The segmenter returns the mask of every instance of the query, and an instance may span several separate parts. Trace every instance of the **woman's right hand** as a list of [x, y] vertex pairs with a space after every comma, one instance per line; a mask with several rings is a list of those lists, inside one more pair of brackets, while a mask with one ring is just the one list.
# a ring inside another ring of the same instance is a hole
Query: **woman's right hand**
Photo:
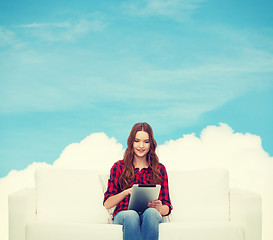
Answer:
[[126, 195], [127, 197], [127, 195], [131, 195], [132, 191], [132, 186], [131, 188], [124, 190], [124, 191]]
[[125, 190], [117, 194], [110, 197], [104, 202], [104, 207], [105, 205], [106, 209], [109, 209], [115, 206], [127, 196], [131, 194], [132, 192], [132, 187], [130, 188]]

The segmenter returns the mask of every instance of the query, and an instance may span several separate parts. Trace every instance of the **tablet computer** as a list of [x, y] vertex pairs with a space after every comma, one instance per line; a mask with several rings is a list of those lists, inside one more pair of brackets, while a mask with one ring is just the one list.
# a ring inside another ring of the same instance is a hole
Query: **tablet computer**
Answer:
[[147, 205], [151, 202], [158, 199], [161, 187], [161, 185], [149, 184], [134, 184], [132, 189], [132, 193], [130, 197], [128, 209], [130, 210], [134, 210], [140, 213], [144, 212], [148, 207]]

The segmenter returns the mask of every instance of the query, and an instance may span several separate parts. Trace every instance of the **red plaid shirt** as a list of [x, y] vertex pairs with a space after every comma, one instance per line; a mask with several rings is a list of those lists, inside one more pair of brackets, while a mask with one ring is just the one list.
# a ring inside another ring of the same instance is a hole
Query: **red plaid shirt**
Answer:
[[[119, 193], [122, 191], [119, 184], [119, 178], [124, 169], [124, 164], [123, 160], [120, 160], [115, 163], [111, 169], [110, 174], [110, 178], [108, 182], [108, 186], [107, 190], [104, 195], [104, 202], [110, 197]], [[161, 183], [161, 189], [159, 197], [159, 200], [161, 200], [163, 205], [168, 205], [171, 212], [172, 208], [171, 201], [170, 202], [168, 183], [168, 178], [166, 170], [163, 164], [159, 163], [158, 168], [160, 170], [162, 182]], [[150, 166], [149, 168], [145, 168], [140, 170], [139, 172], [139, 168], [134, 168], [135, 174], [135, 178], [131, 186], [134, 184], [152, 184], [151, 170]], [[128, 208], [129, 200], [131, 195], [127, 195], [120, 203], [118, 203], [114, 211], [113, 216], [119, 212], [120, 211], [129, 209]]]

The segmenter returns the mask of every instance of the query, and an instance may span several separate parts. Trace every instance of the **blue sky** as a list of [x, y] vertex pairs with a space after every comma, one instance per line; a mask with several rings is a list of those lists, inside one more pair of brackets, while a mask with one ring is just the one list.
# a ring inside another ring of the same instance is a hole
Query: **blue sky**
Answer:
[[53, 163], [68, 144], [80, 141], [93, 132], [104, 132], [110, 137], [114, 137], [125, 147], [127, 136], [133, 124], [139, 121], [147, 121], [153, 126], [159, 145], [193, 131], [197, 136], [203, 128], [209, 125], [217, 125], [221, 122], [226, 123], [237, 132], [250, 133], [260, 136], [265, 150], [273, 157], [273, 147], [271, 139], [273, 134], [273, 113], [272, 109], [273, 97], [273, 5], [272, 1], [175, 0], [101, 1], [16, 1], [0, 1], [0, 177], [6, 176], [11, 169], [23, 169], [34, 161]]

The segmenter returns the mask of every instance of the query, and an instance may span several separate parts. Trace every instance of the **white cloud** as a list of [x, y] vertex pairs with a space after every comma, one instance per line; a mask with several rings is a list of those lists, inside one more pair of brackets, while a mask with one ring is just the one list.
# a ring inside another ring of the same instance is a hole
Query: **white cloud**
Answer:
[[116, 139], [112, 138], [108, 138], [104, 133], [94, 133], [87, 137], [79, 143], [73, 143], [66, 147], [60, 156], [59, 159], [54, 162], [53, 166], [59, 168], [66, 168], [89, 169], [96, 169], [101, 170], [106, 169], [110, 169], [113, 163], [119, 159], [122, 159], [123, 153], [123, 148], [121, 144], [117, 143]]
[[7, 27], [0, 26], [0, 47], [6, 47], [10, 46], [16, 49], [22, 48], [21, 47], [25, 45], [17, 39], [15, 32], [11, 30], [6, 28]]
[[81, 37], [82, 37], [91, 32], [95, 32], [102, 31], [106, 27], [106, 23], [102, 15], [98, 13], [91, 14], [83, 19], [78, 19], [73, 21], [69, 20], [61, 22], [39, 23], [34, 23], [22, 25], [18, 26], [24, 29], [31, 32], [30, 33], [44, 41], [54, 42], [69, 41], [73, 41]]
[[0, 46], [3, 46], [8, 45], [13, 43], [15, 35], [15, 33], [1, 26], [0, 27]]
[[202, 131], [200, 138], [195, 136], [195, 134], [184, 135], [183, 137], [177, 140], [171, 140], [158, 148], [160, 158], [170, 170], [180, 169], [185, 170], [197, 168], [222, 167], [230, 170], [230, 184], [234, 187], [239, 187], [261, 193], [263, 186], [266, 167], [273, 163], [273, 159], [263, 150], [260, 137], [255, 135], [250, 134], [234, 133], [232, 129], [226, 124], [220, 124], [220, 126], [209, 126]]
[[[260, 193], [263, 197], [264, 225], [265, 240], [269, 240], [273, 233], [268, 227], [273, 220], [273, 211], [271, 204], [270, 198], [273, 198], [273, 184], [272, 180], [273, 172], [273, 159], [263, 150], [260, 137], [247, 133], [235, 133], [227, 124], [221, 124], [218, 126], [208, 126], [201, 133], [200, 138], [193, 134], [186, 135], [176, 140], [171, 140], [159, 146], [158, 150], [159, 158], [169, 171], [179, 169], [184, 170], [201, 168], [220, 167], [228, 169], [230, 173], [230, 185], [234, 187], [246, 189]], [[104, 169], [108, 172], [113, 163], [122, 158], [123, 150], [122, 145], [117, 142], [114, 138], [109, 138], [103, 133], [95, 133], [85, 138], [79, 143], [73, 143], [66, 147], [58, 159], [54, 162], [53, 167], [62, 168], [83, 169]], [[7, 177], [0, 179], [0, 208], [1, 212], [0, 221], [0, 239], [4, 240], [8, 240], [7, 199], [7, 195], [22, 188], [34, 186], [34, 172], [37, 167], [52, 167], [45, 163], [34, 163], [27, 168], [21, 171], [11, 171]]]
[[24, 28], [43, 28], [47, 27], [58, 28], [67, 28], [71, 27], [71, 24], [68, 22], [61, 22], [59, 23], [35, 23], [23, 25], [18, 26]]
[[163, 16], [178, 20], [179, 21], [184, 21], [188, 19], [191, 15], [195, 9], [199, 7], [200, 3], [205, 0], [142, 0], [140, 1], [134, 1], [136, 2], [128, 1], [123, 3], [122, 6], [124, 12], [132, 15], [144, 17], [147, 16]]

